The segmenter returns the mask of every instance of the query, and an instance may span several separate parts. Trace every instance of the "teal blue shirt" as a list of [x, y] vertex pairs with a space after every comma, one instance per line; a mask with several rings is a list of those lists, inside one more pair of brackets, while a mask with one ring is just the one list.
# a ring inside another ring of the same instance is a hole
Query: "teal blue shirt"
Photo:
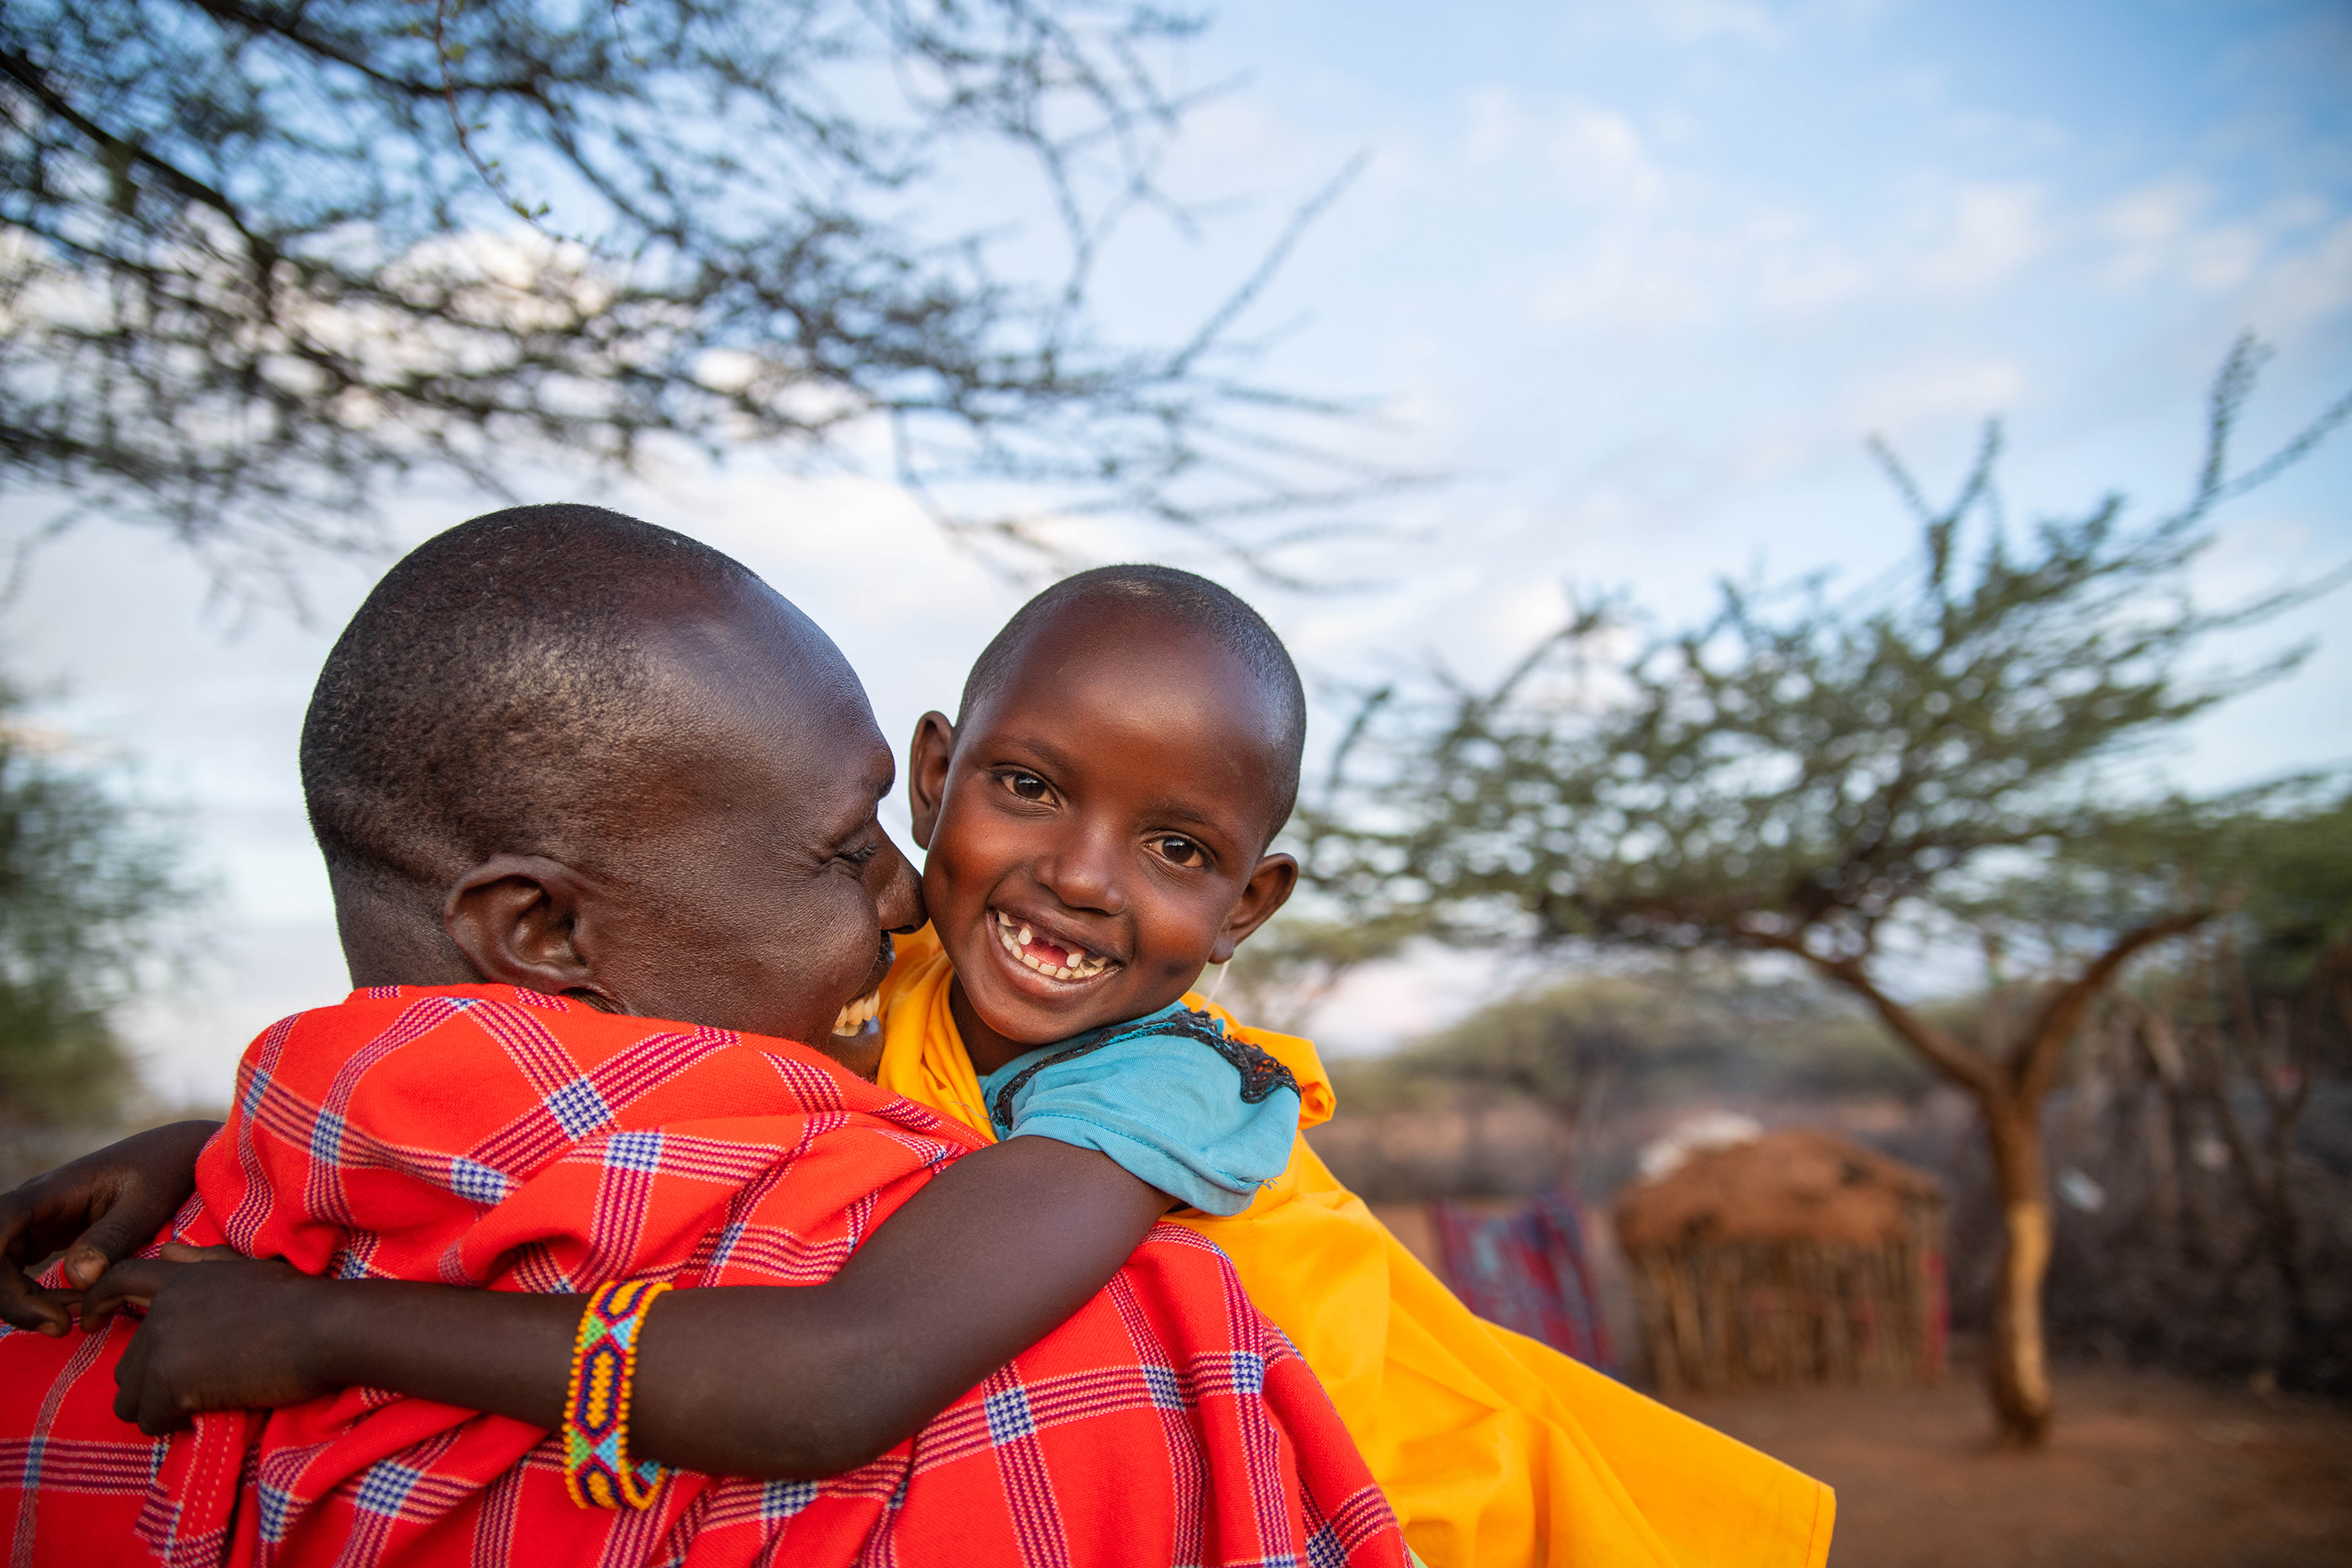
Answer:
[[1302, 1104], [1296, 1080], [1287, 1069], [1257, 1047], [1226, 1034], [1222, 1020], [1177, 1003], [1139, 1019], [1095, 1030], [1024, 1053], [982, 1080], [981, 1091], [998, 1136], [1044, 1136], [1103, 1153], [1138, 1178], [1192, 1207], [1215, 1215], [1237, 1214], [1288, 1166]]

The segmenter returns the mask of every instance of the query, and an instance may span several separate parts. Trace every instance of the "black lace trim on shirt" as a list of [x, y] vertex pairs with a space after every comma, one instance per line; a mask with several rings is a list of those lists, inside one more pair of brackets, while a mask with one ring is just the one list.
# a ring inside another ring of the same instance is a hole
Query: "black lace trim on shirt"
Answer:
[[1090, 1054], [1112, 1043], [1115, 1035], [1108, 1030], [1103, 1030], [1033, 1064], [1017, 1074], [999, 1091], [990, 1107], [991, 1118], [1002, 1135], [1009, 1133], [1013, 1124], [1013, 1104], [1015, 1096], [1035, 1075], [1049, 1067]]
[[1236, 1069], [1241, 1077], [1241, 1098], [1246, 1103], [1259, 1103], [1278, 1089], [1285, 1088], [1301, 1093], [1293, 1071], [1255, 1044], [1225, 1034], [1221, 1022], [1209, 1013], [1187, 1011], [1173, 1019], [1128, 1031], [1120, 1039], [1174, 1034], [1191, 1038], [1213, 1049]]
[[1286, 1088], [1304, 1098], [1292, 1071], [1254, 1043], [1224, 1034], [1221, 1021], [1209, 1013], [1185, 1010], [1171, 1018], [1151, 1019], [1131, 1027], [1108, 1026], [1025, 1068], [998, 1092], [990, 1109], [992, 1122], [1008, 1133], [1012, 1126], [1014, 1097], [1034, 1076], [1045, 1069], [1130, 1040], [1160, 1036], [1181, 1036], [1208, 1046], [1235, 1068], [1241, 1078], [1240, 1096], [1244, 1103], [1260, 1103], [1277, 1089]]

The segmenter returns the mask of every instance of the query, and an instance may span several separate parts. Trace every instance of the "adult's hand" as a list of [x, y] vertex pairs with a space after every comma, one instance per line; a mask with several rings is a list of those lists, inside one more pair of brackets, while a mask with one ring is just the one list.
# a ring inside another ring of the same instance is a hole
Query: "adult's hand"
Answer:
[[160, 1259], [132, 1260], [111, 1268], [85, 1298], [84, 1322], [93, 1331], [127, 1305], [144, 1305], [146, 1317], [117, 1364], [115, 1413], [152, 1437], [184, 1429], [198, 1413], [220, 1409], [275, 1407], [304, 1402], [341, 1386], [312, 1371], [310, 1328], [335, 1289], [334, 1283], [306, 1275], [282, 1261], [245, 1260], [227, 1249], [201, 1249], [168, 1244]]
[[[143, 1248], [176, 1213], [194, 1190], [195, 1157], [221, 1124], [209, 1121], [186, 1121], [141, 1133], [26, 1182], [0, 1198], [0, 1319], [16, 1327], [58, 1336], [66, 1333], [86, 1291], [111, 1265]], [[62, 1247], [67, 1287], [45, 1291], [34, 1283], [30, 1271]]]

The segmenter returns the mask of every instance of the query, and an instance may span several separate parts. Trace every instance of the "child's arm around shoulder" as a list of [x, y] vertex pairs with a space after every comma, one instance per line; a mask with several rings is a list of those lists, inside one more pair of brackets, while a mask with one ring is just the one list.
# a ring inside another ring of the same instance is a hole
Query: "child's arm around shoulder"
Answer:
[[[1063, 1322], [1108, 1281], [1167, 1207], [1171, 1199], [1098, 1152], [1047, 1138], [1022, 1137], [963, 1156], [903, 1204], [825, 1284], [810, 1287], [722, 1287], [670, 1292], [645, 1318], [629, 1418], [633, 1450], [679, 1469], [770, 1479], [835, 1475], [877, 1458]], [[351, 1385], [376, 1386], [555, 1427], [561, 1423], [572, 1340], [584, 1299], [397, 1282], [320, 1281], [280, 1265], [241, 1261], [176, 1265], [149, 1260], [120, 1264], [89, 1296], [89, 1314], [99, 1319], [127, 1300], [150, 1300], [148, 1319], [121, 1364], [117, 1413], [152, 1433], [177, 1429], [201, 1410], [293, 1403]]]

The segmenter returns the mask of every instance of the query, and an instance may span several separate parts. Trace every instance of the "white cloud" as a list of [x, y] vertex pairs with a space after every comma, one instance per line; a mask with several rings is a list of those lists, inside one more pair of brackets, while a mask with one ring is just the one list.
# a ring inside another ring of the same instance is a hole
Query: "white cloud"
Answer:
[[2278, 259], [2251, 290], [2257, 329], [2281, 340], [2293, 338], [2313, 325], [2342, 314], [2352, 302], [2352, 217], [2344, 217], [2323, 231], [2309, 246]]
[[1570, 612], [1565, 585], [1540, 578], [1532, 581], [1521, 580], [1496, 584], [1486, 595], [1480, 612], [1478, 631], [1489, 654], [1505, 661], [1523, 655], [1526, 650], [1567, 623]]
[[1286, 134], [1289, 127], [1270, 120], [1266, 111], [1238, 95], [1215, 99], [1192, 111], [1185, 120], [1184, 153], [1189, 158], [1213, 163], [1226, 160], [1242, 160], [1256, 164], [1272, 151], [1286, 154], [1297, 143]]
[[1483, 87], [1473, 90], [1466, 99], [1469, 125], [1463, 145], [1464, 159], [1474, 166], [1492, 165], [1514, 150], [1520, 141], [1524, 123], [1515, 96], [1507, 88]]
[[2159, 245], [2183, 232], [2211, 201], [2210, 187], [2203, 181], [2189, 175], [2176, 175], [2136, 190], [2109, 204], [2101, 214], [2101, 226], [2123, 245], [2143, 246]]
[[2263, 230], [2293, 225], [2301, 207], [2279, 214], [2268, 225], [2239, 221], [2201, 228], [2198, 222], [2213, 201], [2213, 191], [2203, 180], [2179, 174], [2138, 189], [2108, 204], [2099, 215], [2095, 229], [2113, 247], [2105, 267], [2105, 276], [2116, 284], [2130, 286], [2159, 279], [2176, 281], [2207, 292], [2238, 287], [2256, 270], [2271, 243]]
[[1630, 118], [1600, 105], [1573, 101], [1564, 106], [1547, 141], [1549, 161], [1566, 177], [1566, 188], [1572, 198], [1587, 204], [1621, 210], [1643, 208], [1655, 204], [1664, 186], [1664, 175]]
[[[2204, 294], [2241, 293], [2260, 310], [2277, 310], [2283, 320], [2297, 325], [2341, 308], [2352, 287], [2352, 261], [2342, 252], [2343, 218], [2329, 226], [2333, 210], [2308, 195], [2286, 198], [2246, 216], [2208, 224], [2201, 221], [2214, 202], [2214, 191], [2202, 180], [2181, 174], [2142, 187], [2109, 204], [2099, 214], [2095, 231], [2111, 247], [2102, 271], [2111, 284], [2131, 287], [2179, 287]], [[2315, 229], [2318, 233], [2305, 243], [2297, 242]]]
[[1811, 313], [1856, 296], [1868, 288], [1874, 275], [1871, 267], [1841, 239], [1820, 233], [1807, 214], [1786, 209], [1765, 214], [1748, 225], [1738, 245], [1746, 272], [1752, 278], [1756, 301], [1769, 312]]
[[1616, 330], [1660, 329], [1688, 325], [1703, 318], [1714, 298], [1701, 267], [1694, 266], [1686, 236], [1644, 231], [1601, 234], [1584, 247], [1580, 264], [1539, 289], [1533, 305], [1537, 319], [1549, 324], [1606, 328]]
[[1780, 43], [1783, 34], [1768, 9], [1753, 0], [1648, 0], [1647, 12], [1652, 24], [1675, 43], [1696, 46], [1724, 37], [1768, 46]]
[[1948, 210], [1935, 215], [1941, 243], [1916, 261], [1912, 272], [1918, 282], [1935, 291], [1975, 292], [2004, 280], [2045, 249], [2050, 240], [2042, 216], [2044, 194], [2037, 185], [2021, 183], [1961, 184], [1951, 193]]
[[1849, 428], [1899, 437], [1907, 427], [1956, 415], [1972, 421], [2012, 408], [2022, 394], [2027, 382], [2022, 366], [2009, 358], [1992, 358], [1965, 362], [1927, 362], [1868, 380], [1847, 402], [1843, 420]]
[[2267, 247], [2262, 235], [2248, 225], [2231, 225], [2196, 235], [2185, 248], [2181, 275], [2191, 287], [2210, 292], [2231, 289], [2245, 282], [2256, 270]]

